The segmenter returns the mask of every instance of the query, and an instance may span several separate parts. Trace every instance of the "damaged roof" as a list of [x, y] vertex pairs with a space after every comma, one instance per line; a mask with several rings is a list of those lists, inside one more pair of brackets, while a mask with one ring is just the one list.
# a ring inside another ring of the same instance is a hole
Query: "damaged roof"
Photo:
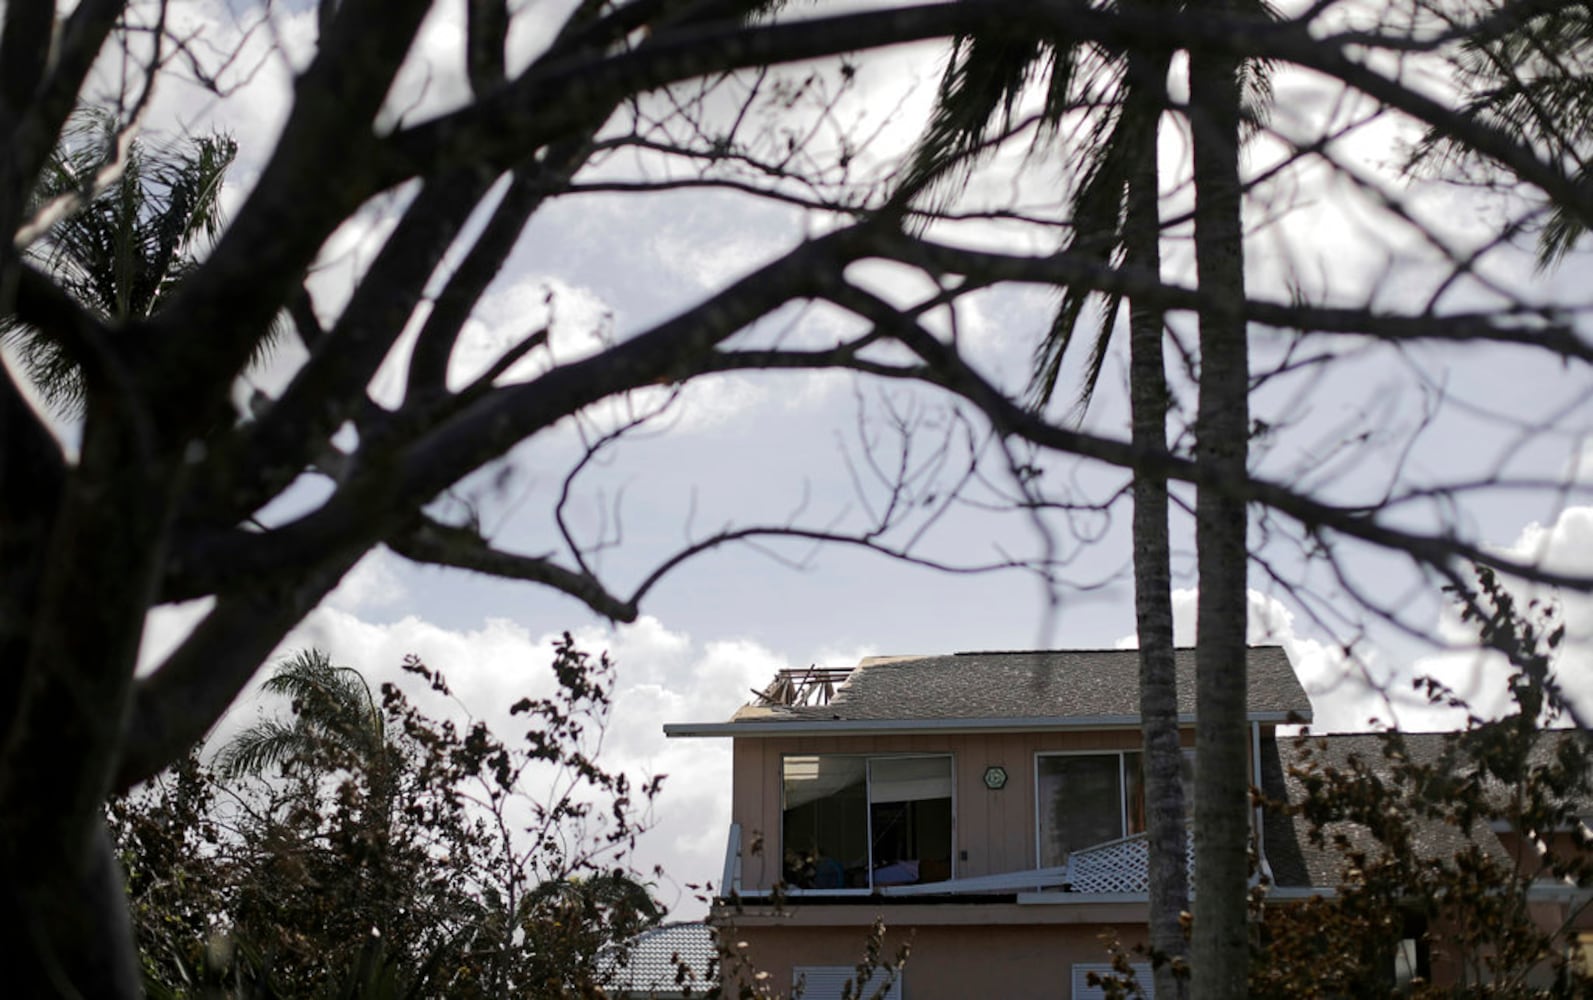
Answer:
[[[772, 735], [799, 731], [994, 730], [1138, 725], [1139, 655], [1135, 649], [1078, 650], [962, 653], [930, 656], [881, 656], [862, 659], [825, 704], [750, 704], [737, 711], [728, 723], [666, 726], [669, 735]], [[1250, 718], [1280, 723], [1292, 716], [1309, 721], [1311, 705], [1284, 650], [1278, 646], [1252, 646], [1247, 653], [1247, 675]], [[1178, 649], [1176, 655], [1179, 715], [1192, 721], [1195, 698], [1195, 650]]]

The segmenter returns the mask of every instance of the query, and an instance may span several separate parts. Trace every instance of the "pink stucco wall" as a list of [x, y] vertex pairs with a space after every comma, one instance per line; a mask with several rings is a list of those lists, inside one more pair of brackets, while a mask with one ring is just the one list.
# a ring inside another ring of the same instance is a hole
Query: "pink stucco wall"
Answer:
[[[1101, 935], [1115, 932], [1126, 946], [1142, 940], [1144, 925], [958, 924], [888, 927], [883, 954], [893, 957], [903, 943], [910, 948], [903, 974], [903, 996], [912, 1000], [964, 1000], [971, 997], [997, 997], [1010, 1000], [1070, 1000], [1073, 963], [1103, 963], [1111, 960]], [[817, 965], [853, 966], [863, 959], [867, 926], [737, 926], [726, 932], [745, 947], [737, 950], [746, 957], [743, 976], [765, 971], [778, 995], [789, 996], [795, 967]]]

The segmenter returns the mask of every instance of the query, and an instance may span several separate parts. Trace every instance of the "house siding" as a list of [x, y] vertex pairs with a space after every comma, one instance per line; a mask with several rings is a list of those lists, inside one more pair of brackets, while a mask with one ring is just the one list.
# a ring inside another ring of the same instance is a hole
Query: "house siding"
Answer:
[[[1034, 757], [1038, 753], [1052, 751], [1090, 752], [1139, 749], [1142, 739], [1138, 729], [1020, 733], [862, 736], [850, 737], [741, 738], [734, 741], [732, 818], [742, 829], [742, 890], [770, 890], [781, 877], [782, 758], [789, 754], [951, 754], [953, 761], [955, 815], [954, 848], [959, 854], [953, 868], [958, 878], [1027, 870], [1036, 866]], [[983, 785], [984, 770], [991, 765], [1003, 766], [1009, 775], [1005, 788], [993, 791]], [[1183, 733], [1185, 746], [1193, 746], [1193, 731]]]
[[[892, 959], [904, 943], [911, 953], [903, 975], [903, 1000], [965, 1000], [969, 997], [999, 997], [1005, 1000], [1071, 1000], [1072, 967], [1076, 963], [1100, 964], [1111, 960], [1101, 934], [1116, 933], [1126, 948], [1143, 940], [1144, 925], [964, 925], [888, 926], [881, 955]], [[867, 927], [854, 926], [814, 926], [810, 927], [736, 927], [733, 933], [748, 964], [740, 971], [744, 977], [765, 971], [782, 995], [789, 995], [795, 966], [854, 966], [863, 958]]]

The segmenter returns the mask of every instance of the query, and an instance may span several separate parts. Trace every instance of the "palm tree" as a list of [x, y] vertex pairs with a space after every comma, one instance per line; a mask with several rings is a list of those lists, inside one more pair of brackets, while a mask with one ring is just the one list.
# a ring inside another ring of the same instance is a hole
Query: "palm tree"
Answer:
[[[284, 981], [288, 989], [302, 992], [319, 976], [332, 973], [358, 995], [357, 987], [390, 989], [411, 974], [424, 981], [432, 963], [419, 948], [414, 926], [416, 885], [413, 876], [430, 869], [397, 807], [409, 771], [402, 735], [394, 741], [368, 683], [358, 670], [334, 664], [324, 651], [307, 648], [277, 663], [262, 690], [289, 701], [288, 715], [264, 718], [231, 738], [217, 751], [212, 766], [222, 782], [277, 774], [288, 780], [272, 784], [263, 809], [249, 810], [244, 863], [251, 874], [242, 881], [230, 915], [239, 938], [276, 955], [280, 975], [309, 977]], [[337, 940], [358, 950], [323, 956], [295, 928], [320, 927], [320, 944]]]
[[[1247, 917], [1248, 841], [1250, 829], [1246, 726], [1247, 507], [1230, 483], [1241, 483], [1247, 474], [1249, 374], [1246, 325], [1241, 305], [1245, 300], [1244, 256], [1239, 165], [1242, 63], [1228, 52], [1197, 47], [1190, 52], [1190, 118], [1194, 166], [1196, 267], [1199, 291], [1200, 365], [1195, 457], [1205, 475], [1196, 497], [1196, 548], [1200, 586], [1197, 627], [1195, 860], [1200, 889], [1194, 902], [1193, 995], [1197, 1000], [1242, 1000], [1246, 996], [1249, 935]], [[1219, 0], [1211, 5], [1215, 17], [1242, 18], [1241, 0]]]
[[612, 869], [585, 876], [572, 875], [545, 881], [529, 892], [522, 904], [518, 924], [531, 957], [524, 986], [536, 995], [581, 996], [603, 997], [603, 989], [627, 957], [627, 944], [640, 933], [657, 925], [665, 915], [650, 887], [622, 869]]
[[[1593, 152], [1593, 22], [1593, 8], [1587, 4], [1568, 3], [1538, 6], [1521, 13], [1506, 32], [1468, 35], [1453, 61], [1464, 97], [1460, 112], [1497, 128], [1525, 146], [1541, 150], [1548, 161], [1565, 164], [1584, 180], [1593, 173], [1589, 165]], [[1538, 237], [1538, 264], [1545, 268], [1559, 262], [1588, 228], [1583, 216], [1563, 205], [1553, 205]], [[1494, 176], [1483, 155], [1432, 130], [1418, 148], [1413, 163], [1436, 158], [1464, 172], [1479, 171], [1485, 177]], [[1492, 2], [1474, 13], [1486, 16], [1499, 13]]]
[[263, 688], [265, 692], [290, 699], [291, 719], [264, 719], [233, 737], [218, 752], [214, 764], [223, 778], [232, 779], [247, 775], [260, 776], [273, 766], [286, 770], [297, 763], [358, 769], [372, 780], [373, 786], [391, 770], [396, 749], [388, 741], [382, 714], [364, 677], [354, 668], [333, 665], [324, 650], [301, 650], [278, 664]]
[[[909, 196], [963, 170], [984, 147], [993, 122], [1010, 129], [1018, 100], [1043, 65], [1047, 70], [1044, 121], [1055, 131], [1080, 82], [1098, 88], [1103, 81], [1118, 98], [1094, 118], [1081, 145], [1090, 152], [1070, 201], [1072, 229], [1063, 249], [1101, 264], [1123, 266], [1157, 278], [1160, 272], [1158, 139], [1171, 52], [1133, 49], [1117, 60], [1044, 41], [983, 40], [976, 37], [960, 41], [942, 82], [939, 105], [904, 182]], [[1149, 847], [1149, 930], [1158, 996], [1182, 996], [1186, 981], [1178, 973], [1187, 949], [1181, 916], [1188, 907], [1185, 814], [1172, 625], [1167, 484], [1157, 457], [1165, 455], [1168, 398], [1162, 340], [1163, 317], [1155, 302], [1129, 302], [1131, 434], [1141, 460], [1134, 477], [1133, 551]], [[1037, 406], [1049, 402], [1092, 295], [1087, 289], [1065, 288], [1050, 330], [1036, 353], [1030, 392]], [[1113, 295], [1105, 300], [1078, 401], [1082, 413], [1097, 385], [1123, 298]], [[1264, 72], [1245, 74], [1247, 108], [1262, 109], [1270, 97]], [[1183, 0], [1119, 0], [1124, 9], [1179, 8]], [[1268, 14], [1264, 5], [1253, 0], [1247, 5], [1260, 17]]]
[[[158, 310], [182, 279], [198, 265], [199, 256], [221, 228], [220, 195], [225, 174], [236, 154], [236, 143], [224, 135], [200, 136], [180, 145], [162, 145], [136, 139], [122, 148], [123, 125], [105, 111], [83, 107], [72, 115], [31, 199], [35, 209], [76, 197], [82, 204], [51, 224], [27, 253], [81, 304], [104, 319], [121, 322], [146, 318]], [[0, 338], [17, 344], [32, 381], [53, 404], [71, 410], [81, 405], [83, 389], [75, 367], [60, 345], [41, 332], [18, 325], [13, 317], [0, 320]]]

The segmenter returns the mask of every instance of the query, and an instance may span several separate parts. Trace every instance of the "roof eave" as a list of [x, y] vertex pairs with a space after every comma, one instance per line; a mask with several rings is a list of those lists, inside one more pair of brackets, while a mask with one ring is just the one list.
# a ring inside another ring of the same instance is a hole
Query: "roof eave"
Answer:
[[[1104, 716], [997, 718], [770, 720], [706, 723], [673, 723], [664, 725], [665, 736], [673, 738], [698, 737], [763, 737], [837, 735], [902, 735], [928, 733], [965, 734], [1036, 731], [1138, 729], [1142, 725], [1139, 715], [1102, 715]], [[1311, 711], [1263, 711], [1247, 713], [1247, 721], [1265, 724], [1310, 723]], [[1179, 715], [1179, 725], [1193, 725], [1196, 719], [1192, 712]]]

